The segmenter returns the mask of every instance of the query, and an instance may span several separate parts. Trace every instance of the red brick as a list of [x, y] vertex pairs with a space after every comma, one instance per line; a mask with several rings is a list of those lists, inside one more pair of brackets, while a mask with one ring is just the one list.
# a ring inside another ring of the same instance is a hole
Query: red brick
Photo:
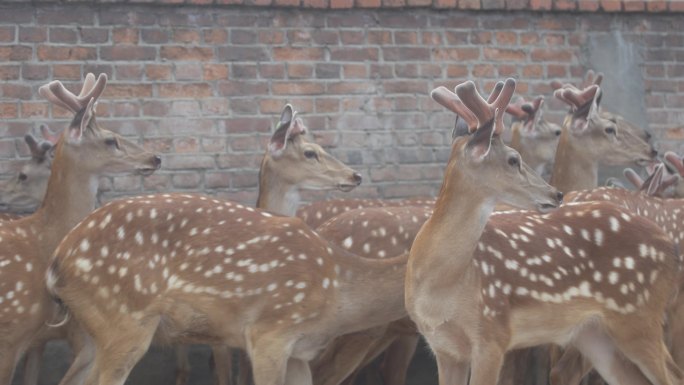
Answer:
[[13, 45], [11, 46], [0, 46], [0, 56], [3, 60], [16, 61], [26, 61], [32, 59], [32, 50], [31, 46]]
[[487, 31], [476, 31], [478, 32], [473, 32], [470, 39], [472, 44], [491, 44], [493, 41], [493, 36], [494, 36], [491, 32]]
[[379, 56], [379, 50], [376, 48], [344, 48], [330, 47], [330, 61], [377, 61]]
[[620, 11], [622, 8], [622, 0], [601, 0], [601, 6], [603, 10], [607, 12], [611, 12]]
[[330, 0], [330, 8], [335, 9], [337, 9], [352, 8], [354, 4], [353, 0]]
[[258, 38], [258, 42], [261, 44], [270, 44], [275, 45], [284, 43], [285, 34], [281, 31], [275, 31], [269, 30], [267, 31], [259, 31]]
[[598, 10], [600, 6], [599, 0], [578, 0], [578, 6], [580, 11], [586, 11], [593, 12]]
[[214, 50], [209, 47], [185, 46], [162, 46], [159, 54], [162, 59], [171, 60], [179, 60], [206, 61], [214, 59]]
[[108, 84], [106, 92], [107, 97], [112, 99], [117, 98], [133, 98], [152, 97], [152, 85], [148, 84], [130, 84], [114, 83], [112, 84]]
[[45, 42], [47, 39], [47, 27], [31, 27], [19, 26], [19, 42]]
[[80, 35], [82, 43], [103, 43], [108, 41], [109, 35], [109, 30], [105, 28], [92, 28], [84, 27], [79, 30]]
[[352, 82], [344, 81], [346, 82], [331, 83], [327, 85], [326, 90], [326, 94], [369, 94], [376, 93], [377, 89], [373, 83], [365, 82]]
[[138, 44], [139, 40], [139, 30], [136, 28], [115, 28], [112, 32], [112, 39], [114, 44]]
[[0, 118], [5, 119], [9, 119], [18, 118], [18, 107], [16, 102], [0, 102]]
[[456, 8], [458, 0], [435, 0], [434, 3], [434, 7], [437, 8]]
[[383, 84], [384, 91], [389, 94], [394, 93], [415, 93], [423, 95], [429, 92], [427, 83], [423, 81], [388, 81]]
[[569, 76], [567, 67], [566, 65], [554, 64], [547, 64], [547, 77], [550, 78], [566, 78]]
[[121, 45], [119, 46], [104, 46], [100, 48], [100, 58], [104, 60], [111, 61], [134, 60], [155, 60], [156, 56], [156, 50], [154, 47], [138, 46], [131, 46]]
[[203, 31], [205, 43], [212, 44], [222, 44], [226, 43], [228, 38], [228, 34], [227, 30], [219, 28], [214, 28], [212, 29], [207, 29]]
[[32, 98], [33, 93], [31, 87], [27, 85], [21, 84], [16, 84], [6, 83], [4, 84], [0, 84], [0, 95], [6, 98], [11, 99], [17, 99], [28, 100]]
[[152, 29], [143, 29], [141, 32], [141, 37], [142, 41], [147, 43], [154, 44], [161, 44], [166, 43], [170, 41], [170, 31], [166, 30], [163, 30], [156, 28]]
[[365, 40], [365, 33], [362, 31], [339, 31], [339, 36], [340, 40], [343, 45], [354, 45], [363, 44]]
[[188, 44], [193, 43], [198, 43], [203, 39], [201, 39], [199, 31], [194, 29], [173, 29], [173, 41], [177, 43], [184, 43]]
[[505, 0], [481, 0], [481, 8], [487, 10], [504, 9], [506, 4], [505, 5]]
[[495, 33], [496, 37], [497, 43], [504, 46], [515, 45], [516, 45], [517, 41], [517, 34], [514, 32], [503, 31], [499, 31]]
[[506, 8], [510, 10], [523, 10], [528, 8], [529, 6], [529, 0], [506, 0]]
[[[362, 64], [345, 64], [342, 66], [342, 70], [344, 78], [351, 79], [357, 79], [362, 78], [360, 79], [368, 78], [369, 74], [366, 66]], [[384, 66], [390, 74], [392, 70], [391, 66]], [[371, 72], [373, 72], [373, 65], [371, 65]]]
[[522, 50], [518, 49], [512, 49], [496, 48], [485, 47], [483, 50], [484, 58], [486, 59], [498, 61], [522, 61], [526, 60], [527, 56], [526, 52]]
[[217, 80], [221, 79], [221, 80], [229, 78], [229, 66], [225, 64], [219, 64], [209, 63], [203, 65], [203, 80]]
[[382, 6], [385, 8], [390, 8], [403, 7], [407, 5], [406, 0], [382, 0]]
[[552, 8], [552, 0], [530, 0], [530, 6], [532, 10], [551, 10]]
[[328, 8], [329, 4], [329, 0], [303, 0], [302, 6], [305, 8]]
[[282, 47], [273, 48], [273, 59], [279, 61], [299, 61], [320, 60], [324, 60], [324, 50], [321, 48], [302, 48], [288, 47], [280, 48]]
[[259, 73], [261, 77], [271, 79], [281, 79], [285, 77], [285, 65], [282, 63], [263, 63], [259, 65]]
[[306, 64], [301, 64], [291, 63], [287, 66], [288, 72], [288, 77], [293, 78], [310, 78], [313, 76], [314, 68], [312, 65]]
[[383, 31], [370, 30], [372, 31], [368, 31], [368, 35], [367, 39], [369, 44], [390, 45], [392, 42], [392, 36], [390, 31], [381, 30]]
[[38, 7], [36, 20], [38, 25], [49, 25], [72, 24], [78, 25], [80, 26], [93, 25], [95, 12], [93, 8], [79, 7], [70, 7], [68, 11], [61, 7]]
[[458, 3], [458, 8], [461, 9], [480, 9], [481, 7], [480, 0], [459, 0]]
[[63, 28], [57, 27], [59, 28], [49, 28], [49, 41], [53, 43], [60, 43], [75, 44], [78, 40], [78, 36], [76, 30], [71, 28]]
[[623, 10], [627, 12], [641, 12], [645, 10], [646, 9], [646, 5], [644, 1], [632, 0], [628, 0], [630, 1], [624, 1], [623, 4]]
[[547, 49], [542, 48], [538, 49], [533, 49], [530, 54], [531, 59], [534, 61], [545, 61], [564, 62], [568, 62], [572, 60], [573, 56], [572, 52], [567, 50], [559, 49]]
[[115, 66], [116, 80], [141, 80], [143, 77], [143, 66], [139, 64], [120, 64]]
[[524, 66], [522, 72], [522, 76], [525, 78], [543, 78], [544, 76], [544, 70], [542, 65], [536, 64], [530, 64]]
[[273, 82], [272, 85], [272, 91], [274, 95], [319, 95], [324, 93], [325, 87], [324, 83], [310, 82]]
[[[172, 175], [172, 183], [174, 187], [179, 188], [183, 188], [194, 189], [199, 187], [201, 182], [201, 174], [194, 172], [189, 173], [180, 173]], [[186, 167], [187, 161], [186, 163], [182, 163], [176, 167], [176, 169], [193, 168], [201, 168], [199, 167]], [[211, 166], [206, 166], [205, 168], [211, 168]]]
[[231, 32], [230, 39], [231, 43], [236, 44], [253, 44], [257, 42], [258, 36], [256, 32], [252, 30], [237, 29], [233, 29]]
[[559, 10], [565, 11], [570, 10], [575, 10], [577, 7], [577, 1], [575, 0], [555, 0], [554, 3], [554, 9]]
[[679, 12], [683, 12], [684, 10], [684, 1], [676, 0], [671, 0], [669, 3], [669, 10], [672, 11]]
[[429, 59], [430, 55], [431, 49], [426, 47], [405, 47], [401, 48], [397, 47], [387, 47], [383, 49], [383, 56], [384, 60], [389, 61], [414, 61], [425, 60]]
[[212, 96], [212, 91], [210, 85], [205, 83], [184, 83], [180, 84], [159, 84], [159, 95], [162, 97], [180, 97], [187, 98], [208, 97]]
[[434, 45], [443, 45], [442, 36], [442, 34], [437, 32], [423, 32], [421, 35], [421, 40], [423, 44]]
[[[255, 117], [245, 117], [243, 118], [231, 118], [225, 120], [225, 129], [226, 133], [242, 133], [265, 132], [271, 132], [271, 118]], [[282, 104], [280, 108], [282, 109]]]
[[221, 82], [218, 85], [218, 94], [222, 96], [242, 96], [259, 95], [268, 94], [268, 86], [265, 82], [247, 81], [241, 81], [229, 80], [231, 81]]
[[490, 64], [476, 64], [475, 66], [474, 64], [472, 71], [472, 75], [476, 77], [492, 77], [496, 76], [496, 71], [494, 66]]
[[145, 67], [145, 74], [148, 79], [153, 80], [167, 80], [171, 79], [172, 73], [172, 69], [171, 65], [163, 64], [146, 64]]
[[500, 78], [507, 77], [512, 77], [516, 76], [520, 73], [519, 72], [518, 68], [514, 65], [512, 65], [502, 64], [498, 66], [498, 75]]
[[433, 60], [441, 60], [446, 61], [457, 60], [459, 61], [476, 60], [480, 58], [480, 49], [473, 47], [465, 47], [461, 48], [441, 49], [434, 49], [432, 56]]
[[64, 80], [80, 80], [82, 75], [81, 65], [77, 64], [55, 64], [52, 66], [53, 76], [55, 79]]
[[665, 0], [651, 0], [646, 2], [647, 10], [650, 12], [659, 12], [667, 10], [667, 1]]
[[418, 44], [418, 36], [416, 32], [408, 31], [394, 31], [395, 44], [400, 45], [414, 45]]
[[30, 64], [26, 63], [22, 65], [22, 78], [25, 80], [44, 80], [48, 79], [49, 75], [49, 66], [44, 64]]
[[274, 4], [275, 6], [292, 7], [296, 7], [300, 5], [300, 1], [298, 0], [274, 0]]
[[536, 33], [526, 32], [528, 33], [521, 33], [520, 36], [520, 40], [521, 44], [526, 45], [533, 45], [538, 43], [539, 41], [539, 35]]
[[1, 26], [0, 29], [0, 42], [13, 42], [15, 39], [15, 27], [13, 26]]
[[37, 56], [40, 61], [76, 61], [93, 60], [97, 58], [97, 53], [95, 48], [89, 47], [69, 46], [67, 47], [59, 46], [39, 45], [37, 49]]

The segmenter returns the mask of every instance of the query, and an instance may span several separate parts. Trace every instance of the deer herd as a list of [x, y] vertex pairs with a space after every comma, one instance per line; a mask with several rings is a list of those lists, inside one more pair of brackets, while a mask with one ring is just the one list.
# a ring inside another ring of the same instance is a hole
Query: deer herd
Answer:
[[[173, 345], [178, 357], [177, 385], [188, 383], [187, 344], [206, 344], [212, 348], [216, 384], [294, 385], [299, 384], [352, 384], [360, 369], [383, 355], [379, 376], [387, 385], [402, 385], [421, 334], [436, 359], [440, 384], [578, 384], [593, 369], [608, 383], [670, 385], [684, 382], [684, 299], [677, 294], [684, 285], [680, 249], [684, 240], [684, 163], [675, 153], [666, 153], [660, 162], [647, 132], [600, 108], [602, 76], [591, 73], [580, 87], [553, 81], [554, 96], [570, 108], [561, 127], [544, 119], [544, 97], [512, 102], [517, 81], [508, 78], [483, 97], [472, 81], [432, 90], [431, 99], [456, 114], [452, 148], [438, 196], [399, 200], [341, 199], [318, 201], [299, 208], [302, 189], [351, 191], [363, 178], [309, 139], [304, 122], [291, 105], [285, 105], [261, 163], [256, 208], [200, 194], [165, 193], [116, 199], [97, 208], [98, 177], [110, 173], [151, 174], [161, 167], [163, 159], [97, 124], [95, 105], [106, 88], [107, 76], [88, 74], [78, 95], [56, 80], [38, 89], [50, 103], [73, 113], [73, 121], [58, 134], [42, 126], [43, 140], [25, 136], [31, 158], [0, 192], [0, 382], [11, 384], [17, 365], [24, 363], [23, 385], [36, 385], [45, 343], [66, 338], [75, 356], [60, 385], [121, 385], [151, 345]], [[647, 175], [627, 168], [624, 175], [637, 188], [598, 187], [599, 165], [645, 166]], [[241, 356], [237, 370], [231, 366], [233, 349]], [[509, 136], [503, 115], [512, 115]], [[502, 137], [511, 136], [509, 148]]]

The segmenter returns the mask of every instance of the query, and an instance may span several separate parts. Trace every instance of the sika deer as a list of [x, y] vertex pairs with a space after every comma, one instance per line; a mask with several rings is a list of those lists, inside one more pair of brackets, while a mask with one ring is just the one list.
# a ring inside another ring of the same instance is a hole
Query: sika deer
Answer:
[[543, 114], [543, 108], [544, 98], [540, 95], [531, 102], [527, 102], [522, 98], [515, 103], [510, 105], [506, 108], [506, 112], [513, 116], [513, 121], [511, 125], [512, 138], [509, 146], [520, 153], [523, 160], [538, 173], [542, 174], [545, 169], [552, 164], [555, 155], [559, 137], [561, 133], [561, 127], [544, 119]]
[[82, 93], [78, 96], [68, 92], [58, 80], [40, 88], [40, 94], [52, 102], [73, 112], [76, 116], [63, 134], [54, 151], [53, 168], [43, 203], [36, 213], [16, 221], [0, 223], [0, 243], [5, 251], [0, 263], [0, 294], [2, 299], [0, 317], [0, 383], [9, 384], [17, 362], [28, 346], [42, 338], [41, 334], [45, 332], [45, 322], [51, 320], [54, 307], [45, 291], [44, 277], [47, 266], [46, 256], [51, 255], [58, 243], [69, 229], [89, 213], [95, 206], [95, 189], [99, 174], [107, 172], [138, 172], [144, 174], [151, 173], [160, 166], [160, 158], [115, 134], [100, 127], [95, 121], [93, 107], [106, 85], [106, 77], [103, 73], [96, 81], [94, 75], [90, 74], [86, 77]]
[[[540, 208], [555, 202], [548, 194], [553, 191], [538, 178], [531, 177], [516, 153], [502, 144], [496, 134], [503, 130], [500, 114], [503, 102], [488, 104], [476, 94], [472, 82], [457, 86], [457, 94], [476, 117], [479, 128], [473, 138], [456, 140], [434, 212], [418, 234], [410, 252], [406, 285], [407, 310], [437, 356], [441, 384], [467, 381], [468, 367], [472, 364], [470, 381], [472, 385], [494, 384], [497, 380], [504, 353], [507, 349], [550, 343], [576, 345], [612, 381], [620, 378], [611, 368], [612, 360], [622, 354], [637, 364], [646, 377], [657, 384], [670, 384], [672, 375], [680, 382], [681, 376], [663, 344], [661, 325], [668, 300], [673, 293], [676, 279], [674, 250], [665, 233], [649, 221], [634, 216], [612, 204], [597, 202], [569, 205], [545, 215], [522, 211], [494, 214], [486, 230], [485, 223], [497, 200], [518, 207]], [[605, 358], [596, 354], [609, 352]], [[501, 93], [510, 96], [510, 89]]]
[[[10, 219], [17, 219], [20, 215], [34, 212], [43, 200], [44, 195], [47, 188], [47, 184], [50, 173], [53, 155], [53, 147], [55, 143], [45, 140], [39, 142], [33, 135], [27, 134], [24, 138], [27, 144], [31, 154], [31, 158], [21, 169], [16, 176], [8, 181], [1, 187], [0, 194], [0, 211], [6, 213], [17, 214], [17, 217]], [[41, 130], [47, 130], [46, 126], [42, 125]]]

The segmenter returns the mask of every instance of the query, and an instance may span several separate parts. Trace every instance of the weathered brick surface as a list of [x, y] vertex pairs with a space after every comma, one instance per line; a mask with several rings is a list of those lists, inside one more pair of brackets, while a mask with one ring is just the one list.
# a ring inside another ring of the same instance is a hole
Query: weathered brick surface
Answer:
[[[98, 109], [99, 122], [163, 154], [165, 168], [151, 178], [120, 176], [102, 178], [103, 199], [149, 191], [200, 191], [251, 203], [255, 200], [257, 170], [265, 145], [283, 104], [292, 102], [322, 144], [363, 173], [367, 183], [351, 195], [394, 197], [436, 193], [448, 153], [453, 116], [430, 100], [427, 93], [439, 84], [451, 87], [465, 78], [476, 78], [482, 87], [506, 76], [518, 77], [522, 95], [550, 94], [549, 79], [578, 81], [587, 68], [587, 46], [610, 30], [638, 50], [645, 93], [643, 100], [651, 128], [667, 148], [682, 149], [684, 109], [684, 23], [680, 14], [671, 14], [682, 4], [669, 1], [559, 0], [177, 0], [184, 6], [156, 5], [156, 0], [128, 0], [126, 5], [100, 4], [100, 0], [67, 2], [6, 3], [0, 6], [0, 178], [8, 178], [26, 152], [20, 137], [46, 122], [56, 129], [68, 122], [69, 114], [40, 100], [36, 88], [52, 79], [61, 79], [73, 90], [87, 71], [107, 72], [111, 80]], [[549, 100], [549, 116], [558, 121], [566, 109], [560, 103]], [[315, 8], [342, 8], [340, 12]], [[404, 11], [396, 7], [423, 8]], [[319, 192], [306, 197], [322, 197]]]

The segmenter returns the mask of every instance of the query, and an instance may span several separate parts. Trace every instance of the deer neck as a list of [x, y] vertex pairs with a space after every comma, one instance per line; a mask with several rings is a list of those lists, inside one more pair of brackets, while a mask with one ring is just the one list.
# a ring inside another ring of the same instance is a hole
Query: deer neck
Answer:
[[56, 152], [51, 174], [44, 200], [41, 206], [32, 217], [40, 223], [41, 230], [47, 239], [45, 245], [49, 256], [62, 238], [78, 223], [95, 208], [98, 183], [97, 175], [84, 171], [72, 160], [62, 154], [61, 144]]
[[586, 190], [596, 188], [598, 184], [598, 161], [592, 159], [584, 154], [582, 147], [574, 140], [573, 136], [568, 127], [570, 123], [570, 119], [566, 118], [567, 124], [564, 124], [558, 143], [550, 184], [562, 192], [566, 193], [570, 191]]
[[363, 330], [399, 319], [407, 315], [404, 302], [404, 286], [407, 255], [403, 255], [386, 259], [373, 259], [360, 257], [346, 253], [336, 258], [336, 264], [339, 299], [334, 310], [334, 329], [343, 330], [347, 333]]
[[292, 184], [287, 183], [273, 170], [267, 156], [263, 158], [259, 176], [259, 189], [256, 207], [262, 209], [284, 216], [295, 216], [297, 208], [300, 202], [300, 196], [297, 186]]
[[448, 165], [442, 188], [436, 202], [432, 215], [420, 230], [412, 246], [412, 257], [409, 262], [410, 277], [413, 283], [421, 285], [443, 285], [442, 278], [452, 283], [459, 280], [472, 266], [472, 260], [475, 249], [495, 204], [494, 199], [484, 196], [458, 171], [454, 160]]

